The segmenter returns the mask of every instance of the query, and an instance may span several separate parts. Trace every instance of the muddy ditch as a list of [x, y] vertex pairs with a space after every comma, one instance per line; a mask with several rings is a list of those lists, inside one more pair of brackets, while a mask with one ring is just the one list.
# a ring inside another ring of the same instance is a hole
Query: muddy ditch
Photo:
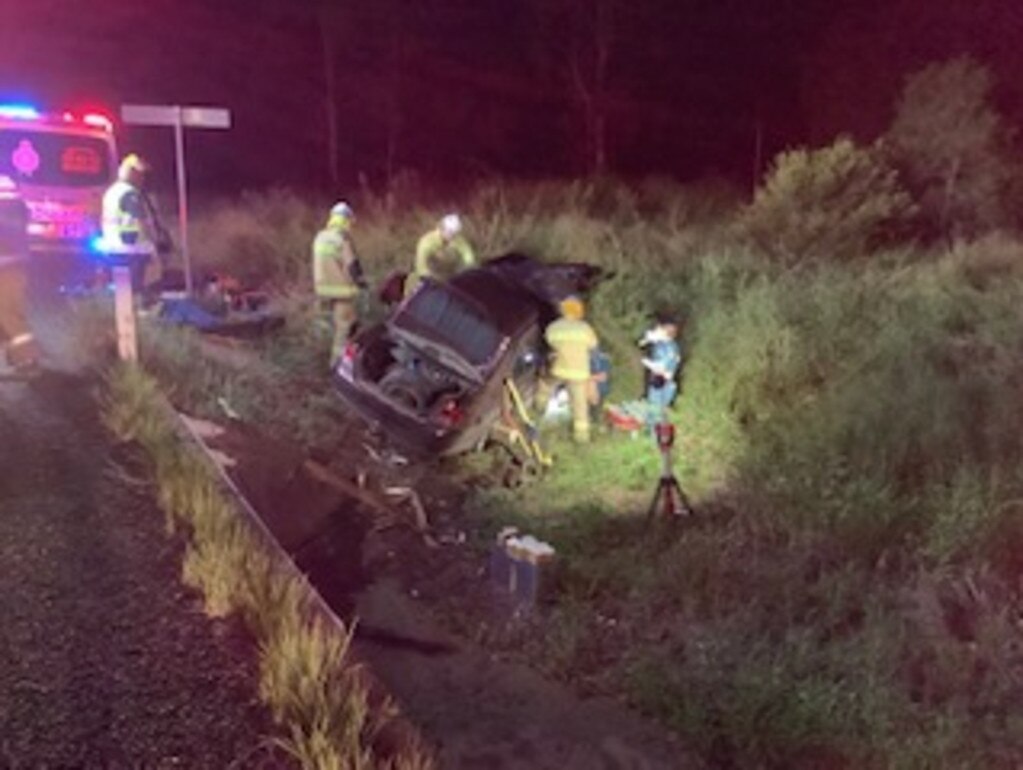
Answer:
[[[501, 661], [468, 640], [457, 637], [431, 612], [431, 604], [450, 592], [492, 614], [495, 623], [508, 621], [506, 605], [489, 591], [484, 568], [460, 541], [451, 509], [457, 506], [442, 483], [425, 468], [387, 459], [364, 431], [354, 425], [344, 447], [330, 457], [308, 455], [304, 448], [239, 421], [223, 421], [215, 426], [199, 422], [199, 435], [270, 530], [341, 618], [356, 623], [355, 651], [397, 700], [402, 710], [438, 748], [442, 768], [586, 768], [685, 768], [699, 765], [669, 733], [637, 716], [615, 700], [603, 698], [580, 699], [567, 688], [546, 680], [527, 666]], [[420, 509], [402, 490], [416, 487], [422, 495]], [[421, 527], [424, 512], [432, 524], [428, 532]]]

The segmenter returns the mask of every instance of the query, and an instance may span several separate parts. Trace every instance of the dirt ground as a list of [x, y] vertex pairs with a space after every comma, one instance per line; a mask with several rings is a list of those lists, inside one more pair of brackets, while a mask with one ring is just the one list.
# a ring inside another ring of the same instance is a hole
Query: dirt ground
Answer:
[[[426, 469], [384, 461], [372, 438], [355, 424], [330, 464], [331, 472], [344, 483], [362, 487], [373, 499], [389, 503], [387, 510], [361, 503], [310, 476], [303, 448], [263, 434], [251, 426], [224, 420], [224, 434], [206, 440], [207, 446], [228, 459], [228, 472], [270, 528], [335, 609], [348, 619], [357, 619], [356, 651], [399, 702], [403, 712], [438, 746], [443, 768], [626, 770], [694, 767], [699, 765], [669, 733], [645, 721], [616, 701], [599, 698], [581, 699], [565, 687], [548, 681], [526, 666], [500, 660], [486, 650], [451, 632], [437, 620], [436, 603], [454, 591], [478, 612], [491, 613], [493, 623], [514, 622], [501, 599], [490, 590], [482, 559], [458, 539], [457, 492], [441, 479], [426, 483]], [[431, 522], [432, 543], [417, 530], [411, 505], [386, 494], [387, 489], [410, 486], [419, 488]]]

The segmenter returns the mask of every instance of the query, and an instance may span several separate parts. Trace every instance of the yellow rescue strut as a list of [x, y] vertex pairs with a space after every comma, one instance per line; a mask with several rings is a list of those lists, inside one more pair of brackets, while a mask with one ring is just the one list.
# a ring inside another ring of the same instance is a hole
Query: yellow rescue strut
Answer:
[[534, 461], [541, 467], [545, 468], [553, 466], [553, 459], [543, 448], [539, 440], [539, 431], [527, 408], [519, 390], [511, 378], [507, 378], [504, 382], [504, 387], [513, 408], [517, 424], [503, 424], [496, 427], [504, 434], [512, 450], [521, 449], [528, 460]]

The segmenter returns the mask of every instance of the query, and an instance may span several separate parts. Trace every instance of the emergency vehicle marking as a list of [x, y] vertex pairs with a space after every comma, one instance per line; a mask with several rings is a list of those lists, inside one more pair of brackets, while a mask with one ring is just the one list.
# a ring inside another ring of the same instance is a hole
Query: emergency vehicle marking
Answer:
[[60, 165], [63, 172], [71, 174], [99, 174], [102, 169], [102, 161], [97, 152], [90, 147], [72, 146], [64, 149], [61, 155]]
[[31, 177], [38, 169], [40, 165], [40, 156], [30, 141], [26, 139], [22, 139], [12, 154], [11, 158], [13, 166], [18, 172], [25, 176]]

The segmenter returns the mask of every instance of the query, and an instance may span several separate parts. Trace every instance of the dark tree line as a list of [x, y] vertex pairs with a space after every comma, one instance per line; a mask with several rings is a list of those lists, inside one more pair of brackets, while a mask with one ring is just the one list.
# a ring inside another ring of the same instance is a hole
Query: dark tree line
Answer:
[[[778, 150], [807, 141], [825, 141], [840, 130], [875, 132], [888, 125], [902, 74], [961, 51], [992, 57], [1011, 70], [1022, 50], [1008, 41], [1023, 23], [1013, 0], [965, 4], [950, 0], [912, 0], [848, 4], [811, 0], [432, 0], [153, 0], [136, 4], [99, 0], [0, 0], [0, 96], [21, 95], [58, 105], [78, 102], [223, 103], [236, 114], [231, 135], [190, 135], [197, 187], [281, 184], [327, 189], [367, 182], [378, 186], [411, 170], [430, 182], [454, 182], [491, 175], [665, 174], [684, 179], [719, 173], [746, 185]], [[126, 131], [124, 142], [169, 163], [170, 140], [156, 131]], [[1014, 86], [996, 94], [1016, 106], [1009, 118], [1022, 118], [1020, 91]]]

